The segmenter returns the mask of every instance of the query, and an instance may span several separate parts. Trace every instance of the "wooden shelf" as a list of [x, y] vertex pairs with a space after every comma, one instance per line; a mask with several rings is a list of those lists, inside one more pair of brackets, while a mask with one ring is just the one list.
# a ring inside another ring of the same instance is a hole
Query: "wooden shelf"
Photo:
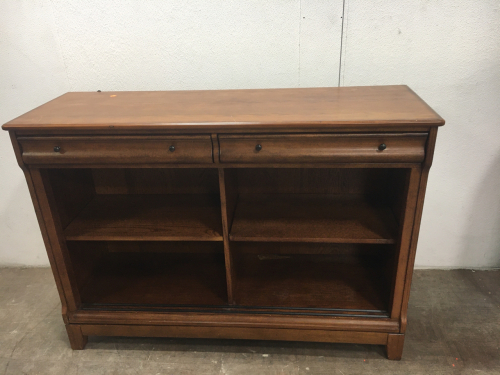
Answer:
[[290, 242], [317, 242], [391, 244], [395, 243], [397, 225], [393, 214], [390, 208], [372, 203], [358, 196], [314, 194], [247, 194], [239, 196], [230, 235], [230, 239], [234, 241], [267, 241]]
[[341, 309], [351, 309], [371, 311], [377, 310], [382, 311], [388, 311], [390, 291], [390, 285], [384, 272], [388, 257], [368, 257], [354, 261], [343, 261], [334, 255], [298, 255], [280, 256], [264, 254], [238, 254], [237, 288], [236, 299], [238, 305], [282, 308]]
[[222, 246], [220, 254], [168, 253], [109, 253], [101, 261], [90, 279], [82, 289], [81, 296], [83, 304], [106, 304], [146, 305], [214, 305], [218, 306], [227, 304], [224, 257]]
[[169, 194], [161, 195], [153, 194], [145, 195], [123, 194], [109, 194], [105, 195], [96, 195], [92, 200], [66, 228], [64, 232], [67, 240], [110, 241], [117, 240], [140, 241], [151, 241], [155, 240], [170, 241], [222, 241], [222, 226], [219, 196], [213, 195], [191, 194]]

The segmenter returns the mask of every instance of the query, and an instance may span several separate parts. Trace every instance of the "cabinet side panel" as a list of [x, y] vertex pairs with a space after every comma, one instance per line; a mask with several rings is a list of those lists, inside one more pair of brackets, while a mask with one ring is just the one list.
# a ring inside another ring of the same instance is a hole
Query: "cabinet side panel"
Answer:
[[62, 231], [61, 223], [59, 217], [51, 188], [47, 171], [34, 168], [29, 168], [40, 207], [42, 219], [45, 225], [59, 275], [66, 299], [68, 310], [73, 311], [77, 309], [80, 304], [80, 299], [76, 281], [68, 252]]
[[61, 225], [63, 229], [77, 216], [92, 199], [95, 195], [95, 191], [90, 169], [70, 169], [62, 168], [60, 169], [48, 169], [47, 174], [53, 195], [54, 201]]
[[418, 193], [418, 189], [421, 172], [421, 168], [411, 168], [406, 191], [406, 200], [403, 220], [400, 226], [400, 230], [399, 251], [397, 251], [397, 269], [394, 283], [392, 303], [391, 314], [391, 318], [398, 318], [399, 316], [402, 300], [406, 270], [408, 259], [411, 236], [413, 225]]
[[62, 308], [62, 313], [65, 323], [68, 323], [67, 311], [68, 309], [68, 304], [65, 292], [54, 253], [51, 242], [49, 238], [48, 232], [42, 213], [34, 182], [33, 181], [31, 173], [28, 167], [23, 162], [21, 148], [17, 141], [15, 132], [11, 131], [9, 133], [18, 164], [24, 173], [36, 215], [39, 225], [43, 240], [47, 253], [49, 261], [61, 302]]
[[75, 266], [73, 270], [74, 275], [77, 285], [79, 291], [83, 291], [84, 286], [87, 284], [98, 267], [101, 260], [108, 252], [108, 248], [109, 244], [107, 242], [95, 241], [68, 241], [66, 244], [70, 257], [71, 263]]
[[401, 333], [406, 332], [407, 320], [407, 312], [414, 266], [421, 220], [423, 211], [424, 201], [428, 177], [429, 171], [432, 164], [438, 128], [431, 128], [426, 148], [426, 158], [423, 164], [423, 168], [420, 180], [417, 204], [411, 240], [406, 275], [404, 285], [403, 299], [401, 309]]

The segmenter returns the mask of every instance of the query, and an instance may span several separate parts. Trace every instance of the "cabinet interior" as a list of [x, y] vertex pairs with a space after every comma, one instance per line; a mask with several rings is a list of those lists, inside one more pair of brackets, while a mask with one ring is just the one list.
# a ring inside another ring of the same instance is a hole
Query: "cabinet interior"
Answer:
[[[386, 318], [390, 309], [410, 168], [230, 168], [222, 170], [215, 168], [74, 168], [45, 169], [45, 184], [50, 192], [71, 263], [79, 265], [73, 271], [83, 308], [160, 309], [223, 309], [234, 312], [252, 310], [279, 314], [360, 315]], [[235, 293], [228, 294], [227, 282]]]

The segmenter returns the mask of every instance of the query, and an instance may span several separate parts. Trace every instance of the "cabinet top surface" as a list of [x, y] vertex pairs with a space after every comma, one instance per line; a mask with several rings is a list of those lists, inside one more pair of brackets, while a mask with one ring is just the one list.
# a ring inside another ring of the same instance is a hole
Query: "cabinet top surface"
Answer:
[[290, 127], [331, 129], [360, 125], [364, 127], [400, 126], [439, 126], [444, 124], [444, 120], [408, 87], [402, 86], [381, 86], [317, 88], [266, 89], [199, 91], [73, 92], [67, 93], [3, 125], [4, 130], [70, 130], [115, 129], [154, 129], [158, 128], [195, 130], [228, 129], [276, 129]]

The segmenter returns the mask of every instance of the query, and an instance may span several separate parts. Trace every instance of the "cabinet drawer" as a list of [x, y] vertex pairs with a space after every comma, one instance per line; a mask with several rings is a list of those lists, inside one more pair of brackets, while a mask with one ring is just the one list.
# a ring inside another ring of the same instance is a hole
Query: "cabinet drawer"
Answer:
[[212, 143], [209, 135], [202, 135], [198, 136], [89, 136], [58, 136], [36, 137], [19, 137], [18, 140], [21, 146], [23, 161], [28, 164], [102, 164], [113, 163], [117, 164], [140, 163], [212, 163]]
[[219, 135], [220, 153], [220, 162], [225, 163], [304, 163], [381, 162], [423, 162], [425, 154], [426, 133], [406, 133], [402, 134], [297, 134], [275, 135]]

